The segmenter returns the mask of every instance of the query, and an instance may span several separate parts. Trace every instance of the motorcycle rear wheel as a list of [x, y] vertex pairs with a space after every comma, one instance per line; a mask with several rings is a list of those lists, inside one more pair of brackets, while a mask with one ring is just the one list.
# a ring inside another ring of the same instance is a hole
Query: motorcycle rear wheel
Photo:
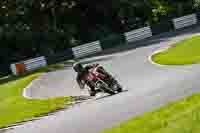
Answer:
[[92, 91], [89, 92], [90, 96], [95, 96], [96, 94], [96, 92]]

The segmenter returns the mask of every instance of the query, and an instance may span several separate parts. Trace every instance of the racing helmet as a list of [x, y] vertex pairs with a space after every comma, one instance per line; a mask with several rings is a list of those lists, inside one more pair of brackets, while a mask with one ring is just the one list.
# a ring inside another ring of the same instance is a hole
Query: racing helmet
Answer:
[[80, 63], [74, 63], [73, 66], [74, 71], [77, 72], [81, 72], [83, 69], [83, 65]]

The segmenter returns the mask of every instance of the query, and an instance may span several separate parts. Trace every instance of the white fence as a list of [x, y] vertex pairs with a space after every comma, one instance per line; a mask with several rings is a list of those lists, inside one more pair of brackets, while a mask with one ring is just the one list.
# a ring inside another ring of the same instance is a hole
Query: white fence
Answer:
[[17, 69], [15, 64], [11, 64], [10, 67], [11, 70], [14, 75], [18, 75]]
[[37, 69], [41, 67], [43, 67], [47, 65], [47, 62], [44, 56], [40, 57], [28, 60], [23, 62], [25, 65], [26, 72], [27, 71], [31, 71]]
[[190, 15], [189, 15], [181, 17], [174, 19], [173, 20], [174, 27], [175, 29], [179, 29], [189, 26], [196, 24], [197, 24], [197, 18], [196, 14], [192, 14]]
[[150, 26], [138, 29], [125, 33], [125, 35], [127, 42], [131, 42], [144, 39], [152, 36], [152, 32], [150, 27], [148, 27]]
[[[42, 56], [43, 57], [40, 57], [24, 61], [16, 63], [11, 64], [10, 67], [13, 73], [13, 74], [17, 75], [26, 71], [31, 71], [36, 69], [47, 65], [47, 63], [46, 58]], [[74, 47], [72, 48], [73, 54], [76, 57], [74, 58], [79, 58], [87, 56], [91, 54], [92, 54], [103, 51], [101, 46], [100, 41], [96, 41], [94, 42], [88, 43], [80, 46]], [[138, 29], [134, 30], [133, 30], [124, 34], [127, 41], [128, 42], [132, 42], [144, 39], [152, 36], [152, 32], [150, 26], [149, 26]], [[173, 19], [172, 21], [175, 29], [179, 29], [196, 24], [197, 24], [197, 16], [196, 14], [193, 14], [189, 15]], [[0, 31], [1, 33], [1, 28]]]
[[46, 66], [47, 64], [46, 58], [43, 56], [41, 57], [40, 57], [24, 61], [19, 62], [17, 63], [11, 64], [11, 67], [10, 65], [11, 70], [14, 75], [19, 75], [25, 72], [34, 70], [39, 68], [42, 67]]
[[75, 47], [72, 48], [73, 53], [76, 59], [77, 58], [83, 57], [94, 53], [96, 53], [102, 51], [102, 49], [99, 41], [96, 41], [94, 42], [82, 45]]

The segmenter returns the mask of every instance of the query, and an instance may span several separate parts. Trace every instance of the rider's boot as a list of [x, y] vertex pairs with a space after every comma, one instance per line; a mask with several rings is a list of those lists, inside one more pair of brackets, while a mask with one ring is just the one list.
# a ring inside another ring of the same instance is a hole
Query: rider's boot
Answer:
[[90, 89], [90, 96], [95, 96], [96, 95], [96, 91], [92, 86]]

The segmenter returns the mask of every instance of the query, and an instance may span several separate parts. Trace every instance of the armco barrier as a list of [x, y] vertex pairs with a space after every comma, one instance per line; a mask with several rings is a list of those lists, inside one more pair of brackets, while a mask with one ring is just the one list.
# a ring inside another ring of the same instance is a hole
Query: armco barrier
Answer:
[[[141, 40], [152, 36], [152, 34], [155, 35], [160, 33], [169, 31], [172, 29], [180, 29], [189, 26], [199, 23], [200, 23], [200, 12], [196, 13], [198, 14], [193, 14], [173, 19], [174, 20], [169, 20], [166, 22], [162, 22], [158, 24], [153, 25], [149, 26], [131, 31], [123, 34], [124, 35], [114, 35], [107, 38], [101, 40], [101, 44], [100, 45], [100, 41], [97, 41], [90, 43], [78, 46], [71, 49], [67, 49], [69, 50], [64, 52], [66, 53], [56, 56], [51, 57], [47, 57], [48, 61], [48, 62], [55, 63], [61, 61], [61, 59], [57, 60], [57, 58], [62, 58], [62, 60], [73, 58], [79, 58], [83, 57], [99, 52], [103, 49], [111, 48], [124, 43], [124, 37], [127, 42], [131, 42]], [[19, 62], [16, 66], [16, 63], [11, 65], [10, 67], [13, 73], [17, 76], [18, 72], [23, 72], [24, 66], [26, 71], [31, 71], [40, 67], [48, 65], [45, 57], [40, 57], [22, 62]], [[16, 69], [20, 69], [21, 70], [16, 70]], [[17, 66], [18, 68], [15, 67]]]
[[79, 58], [87, 56], [91, 54], [92, 54], [102, 51], [101, 44], [100, 46], [100, 41], [96, 41], [94, 42], [82, 45], [75, 47], [72, 48], [73, 53], [75, 58]]
[[11, 64], [10, 67], [11, 70], [14, 75], [19, 75], [19, 73], [17, 73], [17, 68], [15, 64]]
[[125, 33], [125, 35], [127, 42], [131, 42], [141, 40], [152, 36], [151, 28], [149, 27], [150, 26], [146, 27], [138, 29]]
[[43, 56], [41, 57], [40, 57], [28, 60], [23, 62], [25, 65], [26, 71], [31, 71], [36, 69], [42, 67], [46, 66], [47, 64], [46, 58]]
[[46, 59], [43, 55], [42, 57], [40, 57], [24, 61], [18, 62], [13, 64], [12, 63], [10, 67], [13, 74], [15, 75], [19, 75], [25, 73], [23, 72], [27, 72], [32, 71], [41, 67], [43, 67], [47, 65]]
[[175, 30], [176, 29], [179, 29], [190, 26], [196, 24], [197, 24], [197, 18], [196, 14], [193, 14], [185, 16], [177, 18], [176, 18], [172, 20], [174, 25]]

